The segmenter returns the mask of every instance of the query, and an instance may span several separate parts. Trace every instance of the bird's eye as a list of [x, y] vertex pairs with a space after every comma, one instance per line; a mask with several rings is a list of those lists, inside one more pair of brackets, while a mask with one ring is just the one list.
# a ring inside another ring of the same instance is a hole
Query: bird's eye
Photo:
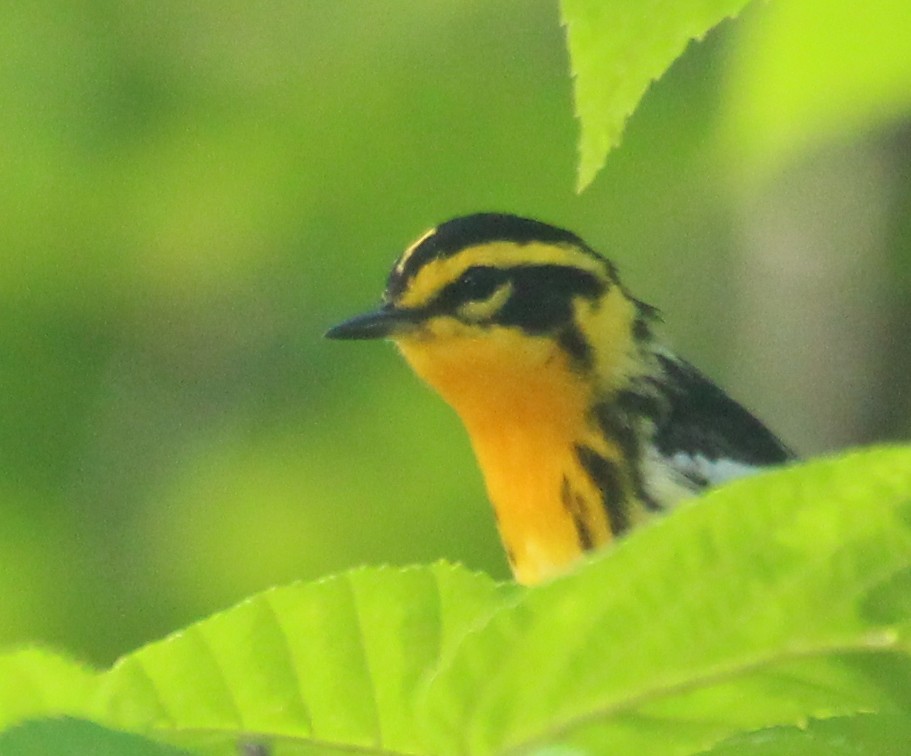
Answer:
[[503, 282], [504, 278], [503, 271], [497, 268], [486, 266], [477, 266], [466, 269], [453, 285], [453, 289], [457, 292], [458, 299], [462, 301], [477, 301], [486, 299], [492, 295]]

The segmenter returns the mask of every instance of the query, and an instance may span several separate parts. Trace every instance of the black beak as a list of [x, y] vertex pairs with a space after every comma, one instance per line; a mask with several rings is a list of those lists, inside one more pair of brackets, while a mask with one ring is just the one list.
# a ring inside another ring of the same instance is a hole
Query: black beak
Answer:
[[377, 339], [389, 337], [401, 332], [415, 324], [416, 320], [415, 313], [404, 310], [399, 310], [387, 304], [375, 311], [356, 316], [329, 329], [325, 334], [326, 338], [336, 340], [354, 340]]

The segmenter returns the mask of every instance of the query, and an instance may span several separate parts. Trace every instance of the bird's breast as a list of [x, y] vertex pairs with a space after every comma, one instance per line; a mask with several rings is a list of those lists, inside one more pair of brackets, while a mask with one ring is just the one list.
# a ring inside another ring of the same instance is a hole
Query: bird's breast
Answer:
[[597, 486], [585, 475], [575, 451], [579, 442], [591, 435], [588, 418], [592, 392], [583, 377], [574, 373], [565, 356], [549, 339], [536, 344], [527, 340], [510, 351], [501, 341], [493, 350], [482, 340], [466, 343], [450, 340], [448, 344], [420, 343], [398, 345], [413, 369], [442, 395], [460, 416], [470, 436], [514, 574], [520, 583], [534, 583], [560, 572], [589, 549], [611, 540], [610, 530]]

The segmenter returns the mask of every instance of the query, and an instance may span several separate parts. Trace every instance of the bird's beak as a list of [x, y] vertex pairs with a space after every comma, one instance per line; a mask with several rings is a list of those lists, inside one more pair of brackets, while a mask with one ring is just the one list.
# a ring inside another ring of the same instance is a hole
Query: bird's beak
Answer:
[[390, 305], [384, 305], [375, 311], [353, 317], [329, 329], [325, 334], [326, 338], [336, 340], [358, 340], [388, 338], [396, 336], [413, 327], [417, 321], [416, 312], [398, 309]]

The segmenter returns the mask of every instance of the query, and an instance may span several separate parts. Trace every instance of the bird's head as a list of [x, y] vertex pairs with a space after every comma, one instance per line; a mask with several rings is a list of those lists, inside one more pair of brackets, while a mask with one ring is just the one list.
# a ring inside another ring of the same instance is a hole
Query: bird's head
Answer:
[[427, 232], [402, 254], [389, 275], [381, 307], [341, 323], [326, 334], [331, 339], [393, 339], [415, 371], [430, 383], [468, 420], [472, 409], [500, 407], [496, 415], [541, 403], [542, 392], [583, 397], [606, 370], [623, 371], [639, 319], [648, 315], [620, 286], [614, 267], [573, 233], [536, 221], [505, 214], [483, 213], [452, 219]]

